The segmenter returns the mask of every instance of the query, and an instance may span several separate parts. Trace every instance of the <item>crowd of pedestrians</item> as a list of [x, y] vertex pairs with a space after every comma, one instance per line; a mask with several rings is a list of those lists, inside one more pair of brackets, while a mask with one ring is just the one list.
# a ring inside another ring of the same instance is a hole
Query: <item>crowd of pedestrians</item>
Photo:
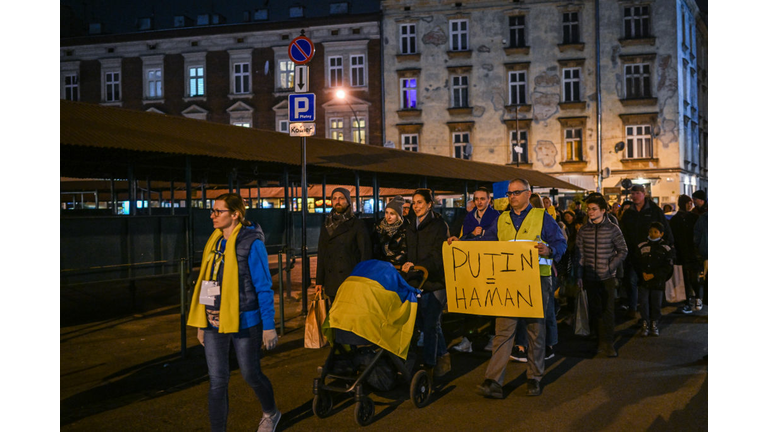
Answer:
[[[448, 224], [433, 208], [434, 200], [430, 189], [416, 189], [408, 201], [398, 196], [387, 204], [383, 218], [369, 231], [364, 223], [352, 210], [349, 189], [336, 187], [331, 194], [332, 209], [319, 230], [316, 288], [332, 302], [338, 289], [357, 264], [368, 259], [384, 260], [399, 268], [408, 281], [416, 279], [417, 266], [429, 271], [418, 304], [416, 328], [422, 337], [421, 362], [432, 378], [439, 378], [451, 370], [450, 356], [442, 328], [442, 315], [447, 303], [441, 245], [458, 241], [534, 241], [538, 252], [544, 318], [480, 317], [493, 327], [487, 349], [492, 352], [483, 383], [476, 388], [479, 395], [501, 399], [506, 367], [510, 359], [527, 363], [527, 394], [532, 396], [541, 395], [546, 360], [553, 357], [557, 341], [557, 310], [571, 307], [570, 301], [581, 289], [586, 291], [597, 356], [616, 357], [614, 330], [617, 310], [624, 310], [625, 318], [638, 320], [641, 336], [660, 336], [659, 323], [665, 288], [676, 264], [682, 268], [687, 299], [677, 312], [688, 314], [701, 310], [706, 289], [707, 231], [707, 204], [705, 191], [679, 196], [677, 211], [665, 212], [647, 195], [643, 185], [633, 185], [625, 202], [609, 204], [601, 194], [594, 192], [562, 212], [549, 197], [536, 195], [527, 180], [521, 178], [510, 180], [506, 194], [508, 207], [501, 212], [494, 208], [491, 191], [481, 187], [475, 192], [459, 236], [450, 236]], [[225, 430], [228, 410], [229, 350], [233, 344], [242, 376], [255, 393], [264, 411], [258, 431], [274, 431], [282, 415], [276, 406], [272, 385], [260, 368], [261, 348], [272, 349], [277, 345], [274, 318], [274, 304], [263, 233], [258, 224], [246, 220], [244, 202], [237, 194], [223, 194], [216, 199], [211, 214], [214, 230], [204, 250], [201, 271], [193, 296], [188, 324], [198, 328], [198, 337], [204, 347], [210, 376], [209, 413], [212, 430]], [[456, 348], [464, 352], [472, 343], [465, 337]]]

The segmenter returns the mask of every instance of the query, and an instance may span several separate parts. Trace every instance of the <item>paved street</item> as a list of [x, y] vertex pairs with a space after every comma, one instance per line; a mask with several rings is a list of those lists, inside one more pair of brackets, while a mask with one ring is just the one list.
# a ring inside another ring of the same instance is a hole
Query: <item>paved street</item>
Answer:
[[[422, 409], [413, 407], [405, 384], [390, 392], [371, 394], [377, 406], [374, 421], [366, 430], [375, 431], [414, 430], [654, 430], [707, 430], [708, 379], [707, 362], [701, 358], [707, 353], [707, 306], [703, 311], [688, 316], [673, 314], [673, 307], [665, 307], [660, 338], [640, 338], [638, 329], [623, 321], [617, 322], [617, 359], [593, 359], [590, 348], [594, 342], [572, 336], [572, 328], [561, 322], [556, 357], [548, 361], [541, 397], [525, 397], [525, 364], [509, 363], [503, 400], [487, 400], [473, 393], [476, 385], [482, 382], [490, 353], [481, 350], [487, 339], [479, 336], [473, 353], [452, 353], [453, 370], [439, 382], [431, 403]], [[138, 286], [135, 309], [131, 309], [127, 286], [67, 288], [61, 291], [61, 431], [179, 431], [207, 430], [207, 374], [204, 356], [192, 329], [187, 329], [188, 358], [180, 359], [178, 282], [173, 280], [143, 281]], [[312, 382], [329, 349], [311, 350], [303, 348], [303, 320], [299, 315], [301, 301], [286, 301], [287, 329], [276, 350], [267, 353], [261, 365], [275, 387], [278, 406], [284, 414], [278, 430], [311, 431], [359, 430], [354, 418], [354, 402], [336, 397], [334, 412], [323, 420], [312, 415]], [[230, 431], [255, 430], [261, 415], [260, 406], [236, 370], [230, 382]], [[451, 345], [460, 341], [461, 315], [446, 315], [444, 325]]]

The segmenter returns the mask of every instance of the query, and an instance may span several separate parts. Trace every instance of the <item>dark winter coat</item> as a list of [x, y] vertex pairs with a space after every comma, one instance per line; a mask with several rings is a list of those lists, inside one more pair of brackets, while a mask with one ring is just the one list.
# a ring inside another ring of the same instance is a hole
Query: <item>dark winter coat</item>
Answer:
[[440, 214], [430, 210], [417, 228], [415, 212], [411, 211], [408, 216], [408, 225], [406, 229], [407, 255], [407, 261], [419, 266], [425, 267], [429, 273], [428, 278], [422, 288], [426, 291], [435, 291], [445, 289], [444, 270], [442, 255], [442, 246], [449, 236], [449, 227]]
[[[407, 249], [406, 232], [408, 221], [405, 219], [392, 236], [381, 228], [381, 220], [375, 225], [372, 238], [373, 248], [373, 257], [376, 259], [389, 262], [395, 266], [400, 266], [407, 261]], [[385, 244], [390, 251], [388, 256]]]
[[602, 281], [616, 277], [616, 271], [628, 254], [628, 249], [620, 229], [617, 225], [610, 221], [608, 217], [604, 217], [600, 223], [595, 224], [590, 221], [581, 227], [576, 237], [576, 248], [579, 255], [577, 277], [590, 281]]
[[316, 273], [316, 283], [323, 286], [324, 293], [334, 298], [338, 288], [351, 273], [355, 266], [360, 262], [372, 258], [371, 238], [364, 221], [354, 217], [344, 222], [335, 229], [332, 235], [328, 235], [328, 230], [321, 227], [318, 245], [318, 253]]
[[[638, 272], [638, 284], [652, 290], [664, 290], [667, 280], [672, 276], [674, 256], [674, 250], [663, 239], [656, 241], [652, 241], [648, 240], [638, 245], [634, 260], [634, 265]], [[642, 273], [654, 274], [653, 278], [647, 281], [644, 280]]]
[[699, 216], [691, 212], [680, 210], [670, 220], [670, 224], [673, 234], [675, 242], [675, 249], [676, 255], [675, 264], [680, 265], [693, 265], [697, 264], [697, 255], [693, 239], [694, 227]]
[[624, 212], [621, 218], [620, 225], [623, 234], [630, 251], [630, 257], [637, 253], [637, 245], [643, 242], [647, 239], [650, 225], [653, 222], [660, 222], [664, 227], [664, 233], [663, 238], [668, 245], [674, 245], [674, 237], [668, 221], [661, 208], [654, 202], [646, 197], [644, 207], [638, 212], [634, 204], [630, 205]]

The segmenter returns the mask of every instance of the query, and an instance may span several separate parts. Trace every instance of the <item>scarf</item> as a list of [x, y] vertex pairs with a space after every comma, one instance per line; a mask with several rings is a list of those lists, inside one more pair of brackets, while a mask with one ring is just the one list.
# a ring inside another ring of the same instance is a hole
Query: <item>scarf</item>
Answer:
[[379, 224], [379, 231], [386, 234], [391, 237], [396, 233], [398, 229], [403, 223], [403, 219], [398, 219], [395, 223], [391, 224], [387, 224], [386, 218], [383, 218]]
[[[239, 331], [239, 275], [236, 251], [236, 239], [243, 225], [238, 223], [227, 242], [224, 253], [224, 262], [226, 263], [222, 280], [219, 322], [219, 333], [235, 333]], [[210, 236], [205, 246], [203, 254], [204, 259], [192, 298], [187, 325], [195, 327], [204, 328], [208, 327], [208, 322], [204, 305], [199, 303], [199, 296], [203, 280], [209, 277], [215, 262], [216, 253], [215, 246], [223, 234], [221, 230], [217, 229]]]
[[334, 211], [326, 217], [325, 223], [325, 227], [329, 235], [332, 235], [336, 228], [345, 222], [353, 217], [351, 206], [348, 206], [346, 210], [343, 213], [339, 214]]

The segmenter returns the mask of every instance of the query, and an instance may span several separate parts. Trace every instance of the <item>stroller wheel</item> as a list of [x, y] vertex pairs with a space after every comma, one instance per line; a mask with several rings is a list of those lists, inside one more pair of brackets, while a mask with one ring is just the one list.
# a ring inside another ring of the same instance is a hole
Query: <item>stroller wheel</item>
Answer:
[[331, 394], [325, 391], [320, 391], [316, 396], [315, 394], [312, 405], [313, 412], [317, 417], [322, 418], [327, 417], [330, 413], [333, 407], [333, 402]]
[[357, 403], [355, 407], [355, 418], [357, 423], [361, 426], [366, 426], [372, 422], [375, 411], [374, 402], [368, 397], [362, 397]]
[[424, 370], [419, 370], [414, 376], [411, 382], [410, 394], [411, 400], [417, 408], [423, 408], [429, 401], [432, 390], [432, 383], [428, 373]]

